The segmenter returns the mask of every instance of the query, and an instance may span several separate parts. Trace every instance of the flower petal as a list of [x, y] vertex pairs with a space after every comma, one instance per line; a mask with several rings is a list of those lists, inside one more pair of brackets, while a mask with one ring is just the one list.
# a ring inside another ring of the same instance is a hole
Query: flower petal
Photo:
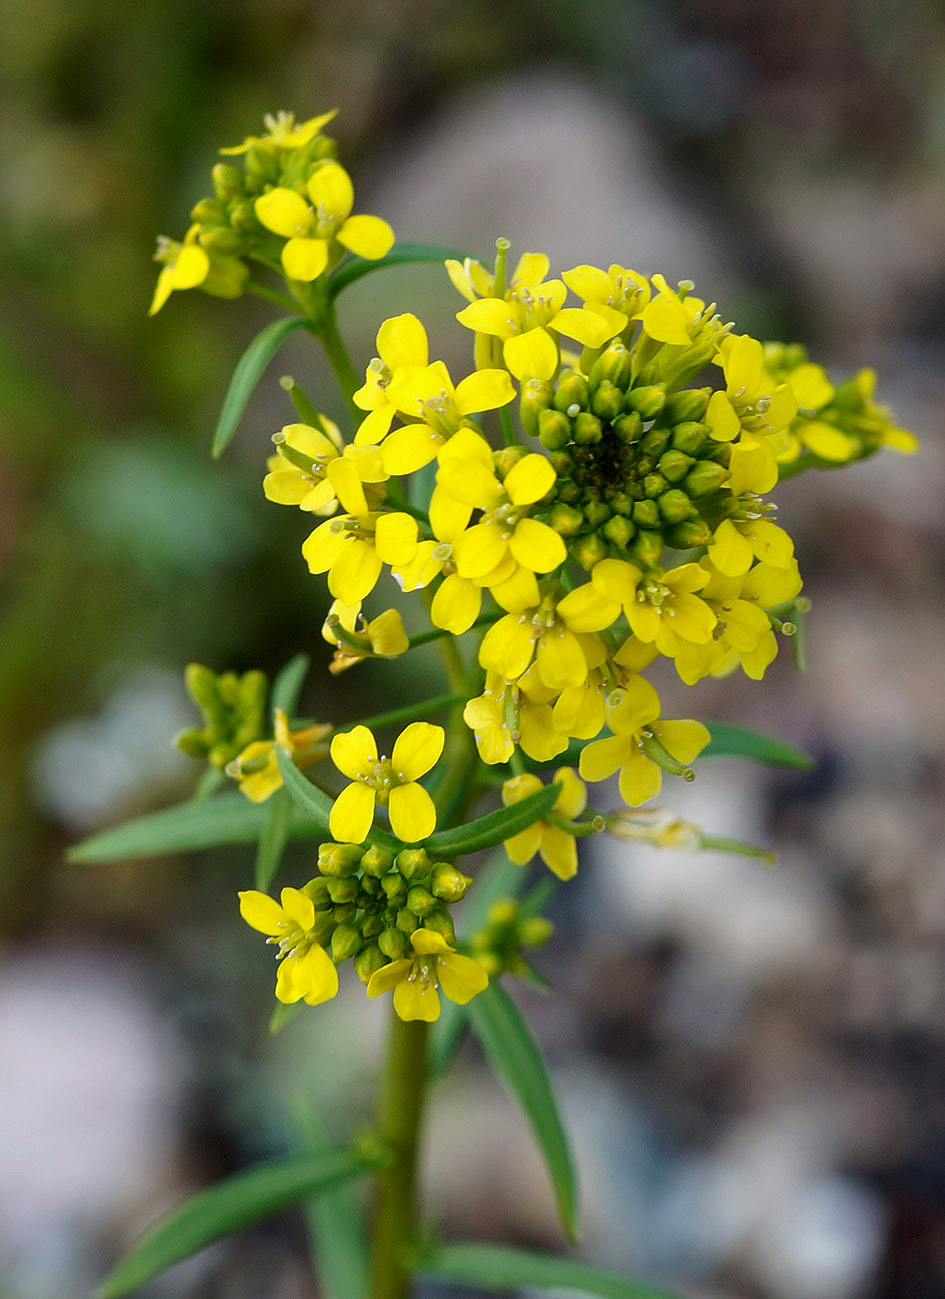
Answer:
[[406, 843], [417, 843], [432, 834], [436, 826], [436, 810], [430, 794], [418, 783], [413, 782], [398, 786], [391, 790], [388, 807], [393, 835]]
[[538, 327], [517, 335], [506, 337], [503, 347], [503, 358], [510, 372], [518, 379], [535, 378], [541, 380], [550, 380], [557, 369], [559, 356], [557, 345], [545, 328]]
[[367, 985], [367, 996], [373, 999], [390, 991], [406, 978], [410, 972], [413, 963], [411, 958], [404, 958], [392, 962], [375, 971], [372, 975]]
[[393, 768], [399, 779], [406, 781], [414, 781], [427, 772], [435, 765], [442, 753], [445, 740], [445, 730], [440, 726], [418, 721], [407, 726], [395, 740], [391, 760]]
[[331, 741], [330, 756], [336, 767], [350, 780], [365, 779], [378, 759], [377, 745], [371, 729], [359, 724], [350, 730], [336, 734]]
[[395, 234], [388, 222], [376, 216], [360, 214], [349, 217], [336, 234], [337, 241], [352, 252], [369, 260], [376, 260], [382, 258], [389, 252], [395, 241]]
[[255, 199], [254, 209], [256, 217], [265, 228], [283, 237], [290, 239], [299, 235], [307, 235], [313, 228], [313, 217], [309, 205], [296, 191], [283, 187], [277, 187]]
[[375, 789], [357, 781], [346, 787], [336, 799], [332, 807], [329, 819], [329, 828], [332, 836], [336, 841], [357, 844], [364, 841], [371, 828], [373, 820], [375, 801]]
[[315, 238], [297, 237], [289, 240], [282, 250], [281, 257], [282, 264], [287, 276], [291, 279], [303, 282], [309, 282], [321, 275], [327, 265], [328, 255], [328, 246], [325, 240]]
[[548, 525], [533, 519], [520, 519], [509, 542], [509, 546], [517, 562], [534, 573], [547, 573], [564, 563], [567, 557], [567, 551], [564, 541], [558, 533]]
[[393, 1003], [395, 1011], [400, 1019], [404, 1021], [418, 1020], [432, 1022], [439, 1018], [440, 1010], [440, 1003], [437, 991], [433, 984], [428, 984], [419, 978], [414, 980], [408, 978], [398, 983], [394, 991]]
[[255, 890], [247, 890], [239, 893], [240, 905], [240, 913], [245, 922], [258, 931], [270, 936], [281, 936], [285, 934], [289, 926], [283, 911], [277, 902], [266, 894]]
[[464, 1005], [488, 986], [488, 977], [482, 966], [472, 958], [455, 952], [448, 952], [437, 957], [436, 964], [438, 981], [445, 995], [457, 1004]]
[[307, 189], [311, 202], [317, 213], [319, 208], [339, 220], [344, 220], [350, 212], [353, 204], [354, 191], [352, 182], [348, 174], [338, 162], [330, 161], [320, 166], [308, 180]]

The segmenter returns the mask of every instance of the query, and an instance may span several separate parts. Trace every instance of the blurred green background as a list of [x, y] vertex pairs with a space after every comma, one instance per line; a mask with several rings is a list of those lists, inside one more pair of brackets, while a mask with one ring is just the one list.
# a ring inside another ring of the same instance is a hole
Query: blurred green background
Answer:
[[[575, 888], [553, 953], [562, 995], [536, 1008], [550, 1052], [579, 1093], [583, 1069], [613, 1082], [595, 1110], [620, 1130], [627, 1160], [617, 1200], [637, 1224], [628, 1241], [603, 1215], [592, 1237], [612, 1259], [699, 1294], [742, 1299], [932, 1299], [945, 1294], [945, 1113], [942, 834], [942, 381], [945, 218], [945, 13], [932, 2], [681, 0], [453, 0], [220, 3], [0, 0], [0, 212], [0, 921], [8, 959], [0, 983], [0, 1128], [30, 1091], [74, 1133], [69, 1096], [34, 1083], [64, 1070], [54, 1012], [65, 987], [104, 1008], [119, 985], [132, 1038], [149, 1013], [173, 1038], [127, 1093], [166, 1117], [134, 1192], [109, 1179], [84, 1217], [63, 1191], [46, 1217], [15, 1192], [54, 1141], [41, 1125], [0, 1171], [1, 1299], [78, 1295], [130, 1233], [180, 1190], [280, 1145], [282, 1126], [262, 1050], [269, 969], [230, 911], [250, 860], [220, 857], [87, 870], [62, 866], [62, 849], [86, 831], [187, 795], [194, 773], [168, 742], [193, 717], [179, 683], [186, 662], [272, 672], [301, 649], [317, 661], [304, 703], [336, 719], [420, 689], [414, 677], [365, 669], [324, 687], [323, 596], [298, 556], [299, 518], [264, 501], [259, 485], [271, 433], [293, 415], [276, 379], [291, 371], [333, 415], [340, 411], [329, 375], [295, 340], [273, 364], [222, 464], [210, 463], [209, 438], [235, 357], [271, 315], [266, 304], [179, 293], [150, 321], [154, 235], [182, 236], [219, 148], [260, 129], [264, 111], [340, 112], [332, 126], [364, 209], [389, 217], [402, 239], [437, 241], [487, 255], [498, 233], [565, 266], [587, 260], [691, 277], [743, 330], [803, 342], [841, 373], [875, 363], [883, 398], [925, 439], [921, 461], [883, 460], [787, 486], [778, 496], [814, 600], [809, 678], [780, 663], [768, 682], [711, 684], [695, 712], [766, 726], [816, 750], [824, 761], [811, 781], [706, 785], [730, 833], [757, 834], [783, 851], [785, 867], [736, 924], [750, 957], [662, 881], [629, 897], [625, 924], [602, 883]], [[783, 1078], [813, 1147], [818, 1121], [851, 1133], [753, 1215], [744, 1204], [700, 1234], [717, 1176], [758, 1177], [746, 1155], [751, 1120], [774, 1137], [768, 1170], [798, 1146]], [[221, 1255], [154, 1295], [309, 1295], [293, 1226]], [[342, 306], [357, 366], [367, 363], [381, 318], [411, 308], [441, 332], [459, 305], [436, 267], [365, 280]], [[544, 1244], [555, 1237], [541, 1192], [528, 1183], [516, 1208], [446, 1200], [457, 1226]], [[704, 902], [729, 917], [746, 898], [745, 878], [696, 866]], [[84, 1036], [102, 1061], [134, 1052], [120, 1040], [95, 1047], [98, 1019]], [[465, 343], [455, 328], [434, 351], [461, 365]], [[588, 971], [616, 991], [603, 1012]], [[165, 1091], [147, 1081], [173, 1057]], [[599, 1188], [616, 1172], [591, 1165]]]

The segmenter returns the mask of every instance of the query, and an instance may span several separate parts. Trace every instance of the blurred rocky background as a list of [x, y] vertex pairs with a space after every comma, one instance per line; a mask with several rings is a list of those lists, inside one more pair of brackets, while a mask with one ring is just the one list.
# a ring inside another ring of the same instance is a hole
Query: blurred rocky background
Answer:
[[[705, 683], [693, 698], [666, 679], [666, 711], [763, 727], [816, 753], [817, 771], [804, 777], [707, 759], [693, 788], [671, 781], [665, 801], [706, 828], [775, 846], [780, 866], [594, 842], [576, 884], [558, 895], [555, 940], [540, 958], [554, 995], [524, 992], [575, 1136], [583, 1184], [587, 1254], [699, 1299], [938, 1299], [945, 1294], [945, 592], [943, 585], [945, 197], [945, 12], [926, 1], [538, 0], [329, 0], [0, 1], [0, 286], [0, 928], [0, 1299], [81, 1299], [142, 1226], [184, 1194], [253, 1160], [285, 1151], [300, 1095], [341, 1132], [367, 1114], [385, 1007], [366, 1004], [358, 986], [270, 1039], [271, 964], [235, 912], [235, 891], [250, 881], [251, 855], [239, 852], [92, 868], [63, 865], [64, 847], [90, 831], [188, 796], [196, 773], [170, 742], [193, 715], [179, 683], [185, 662], [273, 671], [300, 649], [316, 657], [305, 706], [339, 719], [418, 685], [392, 671], [328, 680], [320, 592], [303, 568], [297, 515], [266, 504], [259, 485], [270, 432], [292, 417], [276, 378], [289, 370], [336, 412], [335, 392], [300, 342], [280, 354], [221, 465], [210, 464], [208, 440], [235, 356], [270, 316], [265, 304], [181, 294], [149, 322], [154, 234], [182, 235], [218, 148], [259, 129], [264, 111], [341, 109], [334, 126], [364, 209], [388, 216], [403, 239], [439, 241], [487, 256], [498, 233], [563, 265], [613, 261], [694, 281], [743, 330], [802, 342], [841, 375], [874, 364], [881, 398], [924, 440], [918, 459], [885, 454], [840, 473], [800, 476], [777, 493], [812, 597], [806, 678], [783, 655], [762, 686], [741, 678]], [[430, 1205], [448, 1234], [561, 1247], [549, 1191], [523, 1125], [470, 1048], [435, 1100], [428, 1175]], [[301, 1218], [291, 1216], [205, 1253], [141, 1292], [148, 1299], [313, 1299]], [[441, 271], [425, 268], [364, 280], [345, 299], [344, 322], [362, 365], [382, 316], [412, 308], [442, 337], [458, 305]], [[436, 353], [458, 361], [467, 342], [456, 327]], [[283, 878], [307, 879], [309, 855], [298, 852]]]

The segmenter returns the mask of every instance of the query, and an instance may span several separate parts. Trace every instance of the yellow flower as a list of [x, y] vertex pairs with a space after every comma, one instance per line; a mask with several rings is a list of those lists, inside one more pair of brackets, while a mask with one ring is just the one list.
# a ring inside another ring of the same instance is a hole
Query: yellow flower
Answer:
[[417, 523], [410, 515], [398, 512], [339, 515], [318, 526], [303, 543], [302, 553], [312, 574], [328, 573], [328, 587], [333, 596], [348, 605], [359, 604], [373, 589], [384, 565], [401, 566], [413, 560], [417, 547]]
[[433, 1022], [440, 1014], [439, 986], [448, 998], [458, 1004], [465, 1005], [488, 986], [488, 975], [475, 959], [456, 953], [438, 932], [420, 927], [409, 938], [415, 955], [392, 962], [376, 971], [367, 985], [367, 995], [373, 999], [393, 990], [393, 1003], [396, 1014], [404, 1021], [418, 1020]]
[[437, 763], [443, 749], [445, 733], [442, 727], [423, 722], [414, 722], [407, 726], [395, 742], [390, 759], [379, 755], [373, 733], [367, 727], [359, 726], [335, 736], [331, 746], [331, 757], [338, 769], [353, 782], [345, 788], [333, 804], [329, 825], [333, 837], [340, 842], [362, 843], [371, 829], [376, 803], [389, 810], [392, 833], [404, 843], [413, 843], [429, 837], [436, 826], [436, 812], [431, 796], [417, 781]]
[[198, 287], [214, 296], [234, 299], [242, 294], [249, 274], [248, 269], [239, 258], [208, 252], [198, 241], [199, 226], [195, 224], [188, 231], [183, 243], [171, 240], [164, 236], [159, 237], [155, 260], [163, 264], [148, 313], [152, 317], [163, 307], [172, 292]]
[[302, 1000], [311, 1005], [319, 1004], [334, 997], [338, 990], [338, 972], [321, 942], [327, 935], [325, 925], [308, 896], [295, 888], [284, 888], [281, 892], [281, 905], [264, 893], [249, 889], [239, 893], [241, 916], [250, 926], [268, 936], [271, 943], [278, 943], [277, 958], [279, 962], [275, 993], [278, 1001], [289, 1004]]
[[[529, 668], [534, 656], [535, 671], [542, 684], [553, 692], [583, 685], [590, 669], [607, 656], [593, 636], [586, 635], [608, 625], [619, 612], [620, 605], [603, 605], [603, 613], [596, 619], [589, 619], [584, 605], [573, 603], [579, 591], [573, 591], [560, 600], [553, 594], [545, 595], [538, 605], [509, 613], [491, 626], [481, 642], [479, 657], [480, 665], [514, 682]], [[589, 652], [596, 662], [589, 661]]]
[[797, 412], [797, 402], [789, 383], [776, 384], [764, 366], [764, 352], [760, 341], [746, 335], [724, 337], [719, 345], [718, 362], [722, 367], [726, 383], [725, 391], [714, 392], [710, 399], [704, 418], [713, 440], [732, 443], [729, 488], [736, 497], [745, 492], [768, 492], [775, 486], [779, 474], [771, 438], [789, 425]]
[[277, 747], [288, 753], [295, 765], [302, 769], [327, 757], [327, 747], [321, 743], [333, 730], [331, 724], [315, 724], [297, 731], [290, 731], [284, 711], [277, 708], [274, 713], [274, 740], [254, 741], [226, 766], [226, 773], [238, 781], [241, 791], [253, 802], [262, 803], [284, 784], [278, 765], [276, 754]]
[[621, 605], [632, 632], [641, 642], [654, 642], [661, 653], [671, 655], [678, 639], [706, 645], [712, 639], [717, 619], [708, 604], [694, 594], [709, 580], [705, 570], [693, 562], [669, 571], [653, 568], [644, 575], [638, 568], [624, 561], [607, 559], [595, 565], [591, 575], [592, 585], [603, 595]]
[[[323, 638], [337, 647], [328, 671], [332, 674], [337, 675], [367, 658], [394, 658], [406, 652], [410, 646], [400, 613], [394, 609], [389, 609], [367, 622], [360, 613], [360, 605], [344, 605], [335, 600], [323, 625]], [[361, 628], [356, 627], [360, 617]]]
[[337, 253], [336, 245], [369, 259], [382, 258], [394, 243], [394, 233], [387, 222], [375, 216], [350, 215], [354, 197], [353, 185], [346, 171], [336, 162], [325, 162], [313, 173], [306, 185], [309, 203], [295, 190], [278, 186], [257, 198], [254, 207], [257, 218], [264, 227], [288, 240], [281, 252], [282, 264], [288, 278], [305, 282], [314, 280], [323, 273]]
[[707, 555], [713, 566], [726, 575], [736, 577], [746, 573], [756, 558], [777, 567], [790, 567], [795, 552], [793, 542], [785, 531], [767, 519], [761, 517], [757, 510], [749, 510], [746, 517], [735, 516], [722, 521], [716, 529], [707, 549]]
[[262, 136], [247, 136], [240, 145], [222, 148], [218, 151], [223, 155], [237, 155], [245, 153], [254, 147], [273, 150], [278, 149], [288, 150], [298, 148], [310, 142], [320, 131], [322, 126], [334, 118], [336, 109], [296, 125], [294, 113], [280, 110], [274, 114], [265, 114], [263, 120], [268, 132]]
[[558, 366], [559, 354], [557, 342], [547, 330], [553, 330], [590, 347], [598, 347], [623, 328], [626, 319], [616, 311], [606, 319], [600, 313], [584, 308], [564, 307], [568, 289], [561, 280], [545, 280], [549, 267], [548, 258], [541, 254], [525, 254], [520, 260], [505, 297], [485, 296], [473, 301], [456, 316], [459, 321], [476, 332], [502, 340], [502, 356], [507, 369], [517, 378], [551, 379]]
[[[542, 819], [505, 842], [505, 848], [511, 860], [519, 865], [526, 865], [537, 853], [553, 873], [563, 881], [572, 878], [577, 872], [577, 849], [575, 837], [559, 826]], [[551, 810], [570, 820], [582, 813], [587, 805], [586, 787], [571, 767], [563, 767], [554, 772], [553, 783], [561, 783], [562, 789]], [[536, 775], [526, 773], [506, 780], [501, 791], [504, 806], [510, 806], [543, 788], [542, 782]]]
[[[344, 445], [336, 425], [324, 418], [325, 432], [301, 422], [287, 425], [273, 438], [278, 453], [267, 461], [270, 471], [264, 479], [263, 489], [267, 499], [280, 504], [296, 505], [304, 511], [321, 515], [330, 515], [337, 509], [338, 501], [349, 514], [365, 514], [378, 504], [380, 493], [375, 489], [389, 477], [382, 467], [380, 454], [376, 449]], [[365, 491], [365, 483], [373, 488], [370, 501]]]
[[[617, 332], [622, 332], [630, 321], [639, 319], [652, 296], [646, 276], [613, 263], [606, 271], [583, 263], [561, 274], [565, 284], [583, 300], [586, 309], [617, 325]], [[618, 313], [623, 318], [618, 321], [613, 313]]]
[[582, 752], [578, 769], [583, 779], [594, 782], [604, 780], [620, 769], [619, 786], [621, 796], [628, 805], [635, 806], [655, 797], [660, 792], [663, 769], [685, 775], [684, 765], [696, 757], [709, 742], [711, 733], [700, 722], [689, 720], [669, 720], [657, 722], [660, 710], [659, 700], [653, 687], [641, 677], [635, 677], [623, 691], [611, 696], [608, 709], [608, 724], [614, 735], [589, 743]]
[[425, 367], [429, 360], [429, 346], [426, 331], [421, 321], [410, 312], [384, 320], [376, 335], [377, 354], [366, 368], [364, 385], [353, 394], [353, 402], [360, 409], [369, 413], [358, 429], [355, 438], [356, 445], [370, 445], [378, 443], [387, 432], [396, 412], [395, 407], [388, 401], [387, 390], [396, 370], [405, 365]]

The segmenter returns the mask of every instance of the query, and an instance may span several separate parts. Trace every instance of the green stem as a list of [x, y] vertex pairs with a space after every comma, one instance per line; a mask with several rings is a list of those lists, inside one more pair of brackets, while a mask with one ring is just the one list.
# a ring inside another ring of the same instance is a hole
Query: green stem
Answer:
[[298, 310], [298, 303], [287, 295], [250, 280], [245, 287], [247, 292], [286, 309], [294, 316]]
[[354, 405], [353, 394], [361, 385], [360, 381], [338, 328], [333, 308], [326, 307], [315, 324], [315, 331], [321, 342], [334, 371], [346, 402], [356, 423], [360, 424], [365, 413]]
[[422, 719], [433, 713], [464, 703], [468, 697], [465, 693], [440, 696], [371, 717], [336, 728], [335, 734], [350, 730], [355, 726], [362, 725], [372, 729], [408, 722], [418, 718]]
[[393, 1011], [387, 1058], [378, 1106], [378, 1137], [393, 1153], [392, 1163], [379, 1174], [373, 1237], [373, 1274], [372, 1299], [407, 1299], [410, 1286], [409, 1255], [417, 1234], [417, 1198], [416, 1178], [420, 1130], [427, 1080], [427, 1023], [420, 1021], [403, 1022]]

